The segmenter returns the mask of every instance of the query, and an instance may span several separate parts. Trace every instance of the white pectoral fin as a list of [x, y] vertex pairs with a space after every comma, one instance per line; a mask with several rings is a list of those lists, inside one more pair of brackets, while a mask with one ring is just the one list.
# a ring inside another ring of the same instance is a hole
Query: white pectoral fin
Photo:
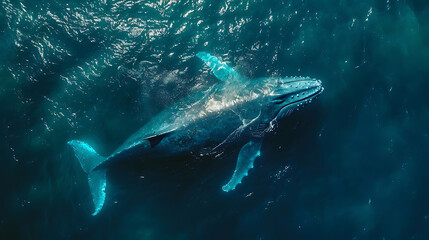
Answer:
[[229, 67], [226, 63], [221, 61], [216, 57], [206, 52], [199, 52], [195, 55], [203, 60], [211, 69], [216, 78], [217, 78], [222, 81], [231, 81], [240, 78], [240, 76], [233, 68]]
[[247, 176], [249, 169], [253, 168], [254, 164], [254, 160], [260, 155], [260, 149], [263, 141], [250, 141], [241, 148], [237, 161], [236, 168], [229, 182], [222, 187], [223, 191], [227, 192], [235, 189], [237, 185], [241, 183], [243, 177]]

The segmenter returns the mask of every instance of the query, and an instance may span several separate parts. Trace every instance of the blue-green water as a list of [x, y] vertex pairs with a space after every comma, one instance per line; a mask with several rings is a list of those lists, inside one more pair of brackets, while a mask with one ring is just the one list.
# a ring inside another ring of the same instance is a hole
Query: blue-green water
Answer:
[[[33, 1], [1, 0], [0, 11], [0, 177], [0, 239], [429, 239], [429, 2], [423, 0], [301, 1], [223, 1], [143, 1]], [[225, 193], [220, 189], [234, 169], [236, 157], [233, 153], [218, 159], [171, 159], [142, 166], [126, 166], [109, 171], [106, 203], [99, 215], [91, 217], [93, 207], [86, 176], [66, 142], [72, 139], [88, 140], [102, 155], [108, 155], [130, 135], [159, 112], [182, 98], [216, 83], [216, 79], [195, 55], [198, 51], [206, 51], [223, 59], [249, 78], [272, 76], [309, 76], [323, 80], [325, 91], [316, 101], [283, 121], [276, 133], [266, 138], [259, 158], [249, 176], [234, 192]]]

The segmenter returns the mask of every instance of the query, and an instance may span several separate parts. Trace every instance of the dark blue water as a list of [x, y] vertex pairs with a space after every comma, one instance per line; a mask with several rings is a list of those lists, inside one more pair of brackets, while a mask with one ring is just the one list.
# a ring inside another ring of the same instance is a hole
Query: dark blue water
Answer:
[[[0, 239], [429, 239], [429, 3], [423, 0], [301, 1], [231, 1], [143, 1], [67, 1], [1, 0], [0, 11], [0, 197]], [[326, 90], [316, 101], [282, 121], [277, 132], [265, 138], [260, 157], [244, 182], [234, 192], [224, 193], [221, 189], [235, 167], [236, 152], [217, 159], [167, 159], [159, 163], [121, 166], [108, 172], [107, 202], [99, 215], [92, 217], [93, 207], [86, 176], [66, 142], [72, 139], [88, 140], [102, 155], [108, 155], [130, 135], [159, 112], [182, 98], [216, 83], [216, 79], [194, 54], [204, 50], [228, 62], [248, 78], [275, 76], [310, 76], [322, 80]]]

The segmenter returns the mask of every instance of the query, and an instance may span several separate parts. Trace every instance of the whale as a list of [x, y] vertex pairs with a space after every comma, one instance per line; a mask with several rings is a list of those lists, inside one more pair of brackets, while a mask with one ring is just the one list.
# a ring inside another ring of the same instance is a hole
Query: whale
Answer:
[[93, 147], [83, 141], [75, 140], [68, 141], [83, 170], [88, 176], [88, 183], [94, 205], [93, 217], [102, 210], [106, 197], [107, 174], [109, 169], [118, 164], [132, 160], [138, 156], [145, 161], [155, 161], [159, 159], [166, 159], [185, 154], [190, 154], [196, 157], [202, 157], [215, 158], [224, 153], [234, 149], [238, 152], [235, 169], [230, 177], [221, 188], [225, 193], [236, 189], [254, 166], [254, 162], [261, 154], [261, 147], [264, 136], [276, 130], [280, 120], [288, 116], [294, 111], [303, 107], [321, 94], [324, 89], [320, 80], [309, 77], [271, 77], [252, 79], [247, 78], [237, 72], [225, 62], [207, 52], [199, 52], [195, 55], [204, 62], [207, 68], [219, 80], [206, 90], [192, 94], [162, 111], [132, 135], [109, 156], [100, 156]]

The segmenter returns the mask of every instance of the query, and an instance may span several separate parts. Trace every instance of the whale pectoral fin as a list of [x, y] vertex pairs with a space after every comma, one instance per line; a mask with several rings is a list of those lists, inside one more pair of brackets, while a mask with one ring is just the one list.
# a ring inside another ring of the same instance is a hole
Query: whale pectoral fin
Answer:
[[258, 141], [251, 141], [244, 145], [240, 150], [235, 170], [229, 182], [222, 187], [223, 191], [227, 192], [235, 189], [237, 185], [241, 183], [243, 177], [247, 176], [249, 169], [253, 168], [254, 164], [254, 160], [260, 155], [260, 150], [262, 143], [261, 139]]
[[206, 52], [200, 52], [196, 54], [196, 56], [203, 60], [211, 69], [216, 78], [217, 78], [222, 81], [230, 81], [235, 80], [240, 78], [240, 76], [233, 68], [229, 67], [226, 63], [221, 61], [216, 57]]

